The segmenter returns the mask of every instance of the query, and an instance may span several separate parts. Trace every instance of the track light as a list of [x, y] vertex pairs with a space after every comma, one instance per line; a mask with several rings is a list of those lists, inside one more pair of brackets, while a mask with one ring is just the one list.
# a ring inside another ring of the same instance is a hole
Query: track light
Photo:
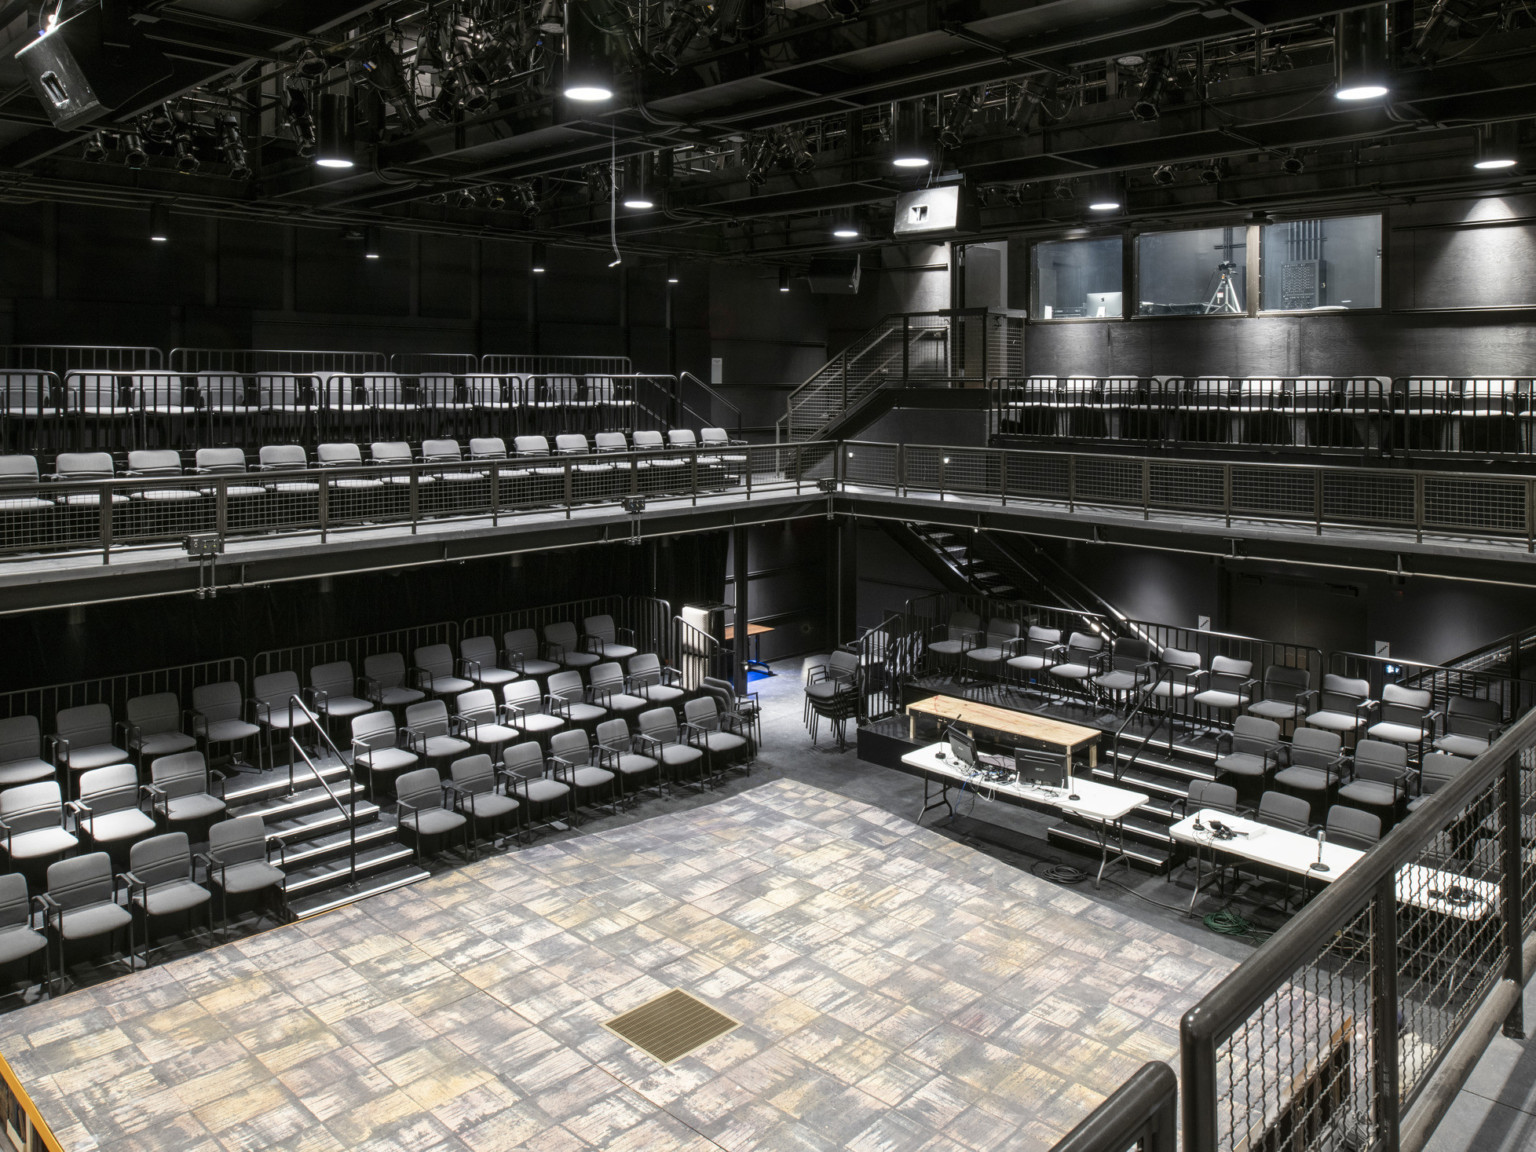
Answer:
[[497, 211], [505, 209], [508, 203], [506, 191], [502, 186], [491, 185], [484, 188], [484, 203], [486, 207]]
[[1388, 73], [1386, 5], [1380, 5], [1343, 12], [1336, 17], [1335, 57], [1336, 71], [1335, 99], [1356, 102], [1380, 98], [1388, 93]]
[[893, 144], [892, 162], [895, 167], [913, 169], [927, 168], [932, 164], [934, 151], [927, 123], [926, 110], [921, 99], [893, 105]]
[[590, 202], [596, 204], [605, 203], [612, 194], [612, 178], [607, 164], [588, 164], [582, 170], [587, 183]]
[[143, 147], [141, 137], [136, 133], [125, 133], [120, 141], [126, 166], [131, 170], [141, 170], [147, 162], [148, 157]]
[[170, 213], [168, 204], [161, 202], [151, 204], [148, 237], [151, 241], [162, 243], [168, 242], [169, 238]]
[[529, 271], [533, 274], [543, 274], [546, 270], [546, 245], [540, 241], [531, 245]]
[[459, 190], [457, 198], [456, 206], [462, 209], [473, 209], [479, 207], [481, 203], [481, 198], [478, 189], [466, 187]]
[[968, 89], [960, 91], [947, 111], [939, 135], [939, 144], [948, 149], [955, 149], [961, 145], [978, 106], [977, 96], [974, 90]]
[[174, 146], [177, 172], [183, 175], [190, 175], [196, 173], [201, 163], [195, 152], [191, 128], [187, 123], [178, 124], [174, 137]]
[[566, 7], [564, 23], [564, 46], [562, 90], [567, 99], [587, 103], [603, 102], [613, 98], [615, 83], [611, 65], [603, 51], [604, 33], [594, 25], [585, 8], [572, 0]]
[[1003, 191], [1003, 199], [1006, 204], [1013, 207], [1021, 207], [1025, 204], [1027, 184], [1017, 184], [1006, 187]]
[[350, 169], [356, 166], [356, 152], [347, 121], [347, 102], [345, 97], [327, 95], [322, 102], [322, 115], [313, 163], [322, 168], [342, 170]]
[[231, 178], [240, 181], [248, 180], [252, 176], [252, 171], [241, 135], [238, 119], [232, 114], [221, 118], [219, 126], [221, 147], [225, 161], [229, 164]]
[[1053, 187], [1053, 195], [1057, 200], [1068, 201], [1074, 199], [1074, 192], [1071, 180], [1062, 179], [1057, 181]]
[[1156, 168], [1152, 174], [1152, 179], [1155, 184], [1166, 187], [1174, 183], [1176, 178], [1176, 173], [1172, 166], [1164, 164]]
[[796, 128], [782, 130], [775, 134], [775, 154], [783, 166], [801, 174], [808, 174], [814, 167], [814, 158], [805, 140], [803, 132]]
[[1203, 184], [1214, 185], [1220, 182], [1224, 175], [1222, 163], [1219, 159], [1212, 158], [1200, 171], [1199, 178]]
[[520, 181], [510, 187], [510, 200], [514, 208], [525, 217], [532, 219], [539, 214], [540, 206], [537, 194], [532, 184], [526, 181]]
[[1292, 152], [1285, 155], [1281, 162], [1282, 171], [1288, 175], [1294, 176], [1302, 174], [1305, 169], [1305, 162], [1303, 158]]
[[491, 99], [486, 88], [468, 76], [462, 67], [456, 74], [455, 92], [457, 106], [469, 115], [478, 115], [488, 110], [491, 105]]
[[778, 292], [787, 294], [790, 290], [790, 270], [786, 267], [780, 267], [778, 270]]
[[296, 62], [296, 70], [299, 74], [307, 79], [313, 80], [318, 79], [325, 74], [329, 66], [326, 60], [314, 48], [306, 48]]
[[176, 126], [176, 122], [167, 105], [161, 104], [151, 111], [143, 118], [144, 132], [149, 138], [161, 143], [169, 142]]
[[364, 258], [372, 260], [377, 260], [381, 258], [382, 250], [382, 230], [377, 226], [370, 225], [364, 228]]
[[680, 280], [678, 264], [675, 257], [668, 257], [666, 265], [666, 279], [668, 284], [678, 284]]
[[1153, 55], [1147, 66], [1147, 70], [1137, 97], [1133, 103], [1131, 111], [1134, 119], [1144, 122], [1156, 120], [1160, 114], [1160, 106], [1169, 78], [1169, 69], [1168, 58], [1161, 53]]
[[761, 187], [766, 184], [775, 149], [770, 141], [761, 137], [755, 137], [748, 140], [744, 146], [743, 155], [746, 167], [746, 177], [748, 184], [754, 187]]
[[1518, 162], [1519, 125], [1517, 121], [1505, 121], [1494, 124], [1482, 124], [1478, 131], [1476, 157], [1473, 168], [1483, 171], [1494, 171], [1515, 167]]
[[1117, 211], [1123, 206], [1123, 198], [1118, 177], [1111, 173], [1103, 173], [1095, 176], [1088, 182], [1087, 197], [1087, 206], [1090, 211], [1101, 213]]

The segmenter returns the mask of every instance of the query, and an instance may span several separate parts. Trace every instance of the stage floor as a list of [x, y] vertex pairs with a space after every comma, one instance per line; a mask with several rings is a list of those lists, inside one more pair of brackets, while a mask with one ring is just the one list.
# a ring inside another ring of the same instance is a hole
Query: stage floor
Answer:
[[[1233, 967], [1233, 961], [880, 810], [801, 783], [781, 779], [703, 807], [479, 861], [399, 891], [0, 1016], [0, 1046], [67, 1150], [366, 1149], [663, 1152], [670, 1150], [1045, 1150], [1147, 1059], [1175, 1056], [1179, 1015]], [[741, 1020], [743, 1027], [664, 1067], [601, 1027], [600, 1022], [677, 986]]]

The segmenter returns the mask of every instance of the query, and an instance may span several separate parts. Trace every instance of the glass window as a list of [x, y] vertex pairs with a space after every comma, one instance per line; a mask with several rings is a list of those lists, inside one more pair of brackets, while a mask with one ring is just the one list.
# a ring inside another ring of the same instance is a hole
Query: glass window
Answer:
[[1034, 245], [1031, 311], [1032, 317], [1045, 320], [1076, 318], [1121, 318], [1123, 281], [1121, 238], [1117, 236], [1100, 238], [1044, 242]]
[[1136, 238], [1138, 278], [1136, 315], [1246, 314], [1246, 227], [1239, 226], [1157, 233], [1143, 233]]
[[1263, 226], [1260, 231], [1261, 277], [1261, 308], [1273, 311], [1326, 311], [1381, 307], [1381, 215], [1371, 215], [1282, 222]]

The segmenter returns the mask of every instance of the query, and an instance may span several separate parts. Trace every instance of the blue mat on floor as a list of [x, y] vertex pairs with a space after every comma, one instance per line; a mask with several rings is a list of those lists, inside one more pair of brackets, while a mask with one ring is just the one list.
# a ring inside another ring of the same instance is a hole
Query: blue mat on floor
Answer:
[[772, 673], [753, 670], [749, 670], [747, 675], [748, 683], [758, 680], [768, 678], [773, 675]]

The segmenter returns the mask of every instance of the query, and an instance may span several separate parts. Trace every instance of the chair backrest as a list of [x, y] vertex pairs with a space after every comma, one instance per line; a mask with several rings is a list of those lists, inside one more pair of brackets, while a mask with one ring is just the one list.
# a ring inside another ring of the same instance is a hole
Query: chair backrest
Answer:
[[31, 904], [26, 877], [18, 872], [0, 874], [0, 928], [11, 928], [30, 924]]
[[362, 745], [371, 750], [396, 747], [397, 741], [397, 729], [393, 713], [387, 710], [380, 710], [352, 717], [351, 732], [353, 743]]
[[1310, 822], [1310, 805], [1306, 799], [1275, 791], [1265, 791], [1261, 797], [1257, 813], [1257, 821], [1268, 825], [1300, 833], [1305, 832]]
[[1026, 647], [1029, 654], [1040, 655], [1047, 649], [1061, 643], [1062, 632], [1058, 629], [1031, 625], [1028, 630]]
[[105, 452], [86, 452], [84, 453], [60, 453], [55, 459], [55, 473], [62, 477], [75, 480], [110, 479], [116, 474], [111, 455]]
[[469, 452], [471, 460], [507, 460], [507, 452], [505, 442], [501, 437], [479, 437], [469, 439]]
[[420, 647], [414, 650], [413, 659], [415, 667], [424, 670], [434, 677], [444, 677], [453, 675], [454, 660], [450, 646], [445, 643]]
[[422, 441], [422, 457], [425, 462], [461, 462], [463, 458], [462, 449], [456, 440], [448, 439], [431, 439]]
[[599, 723], [596, 727], [596, 738], [599, 745], [628, 752], [632, 746], [627, 722], [619, 717]]
[[545, 625], [544, 638], [547, 643], [561, 647], [567, 654], [578, 650], [578, 635], [574, 623], [566, 620]]
[[313, 688], [325, 693], [327, 697], [351, 696], [354, 692], [356, 678], [350, 661], [338, 661], [312, 667], [309, 672], [310, 683]]
[[1071, 632], [1067, 645], [1068, 649], [1066, 658], [1068, 663], [1095, 656], [1102, 652], [1104, 647], [1104, 640], [1100, 635], [1078, 632]]
[[671, 446], [677, 448], [696, 448], [698, 444], [694, 431], [686, 427], [668, 430], [668, 441]]
[[716, 677], [706, 676], [701, 681], [702, 687], [717, 699], [726, 701], [729, 706], [726, 710], [734, 710], [736, 695], [734, 687], [729, 681]]
[[370, 459], [374, 465], [406, 465], [414, 462], [410, 446], [407, 442], [375, 442], [370, 444]]
[[451, 763], [450, 772], [453, 783], [472, 793], [479, 794], [488, 793], [494, 790], [495, 780], [491, 758], [488, 754], [481, 753], [458, 759]]
[[851, 679], [858, 671], [860, 660], [859, 654], [845, 650], [840, 650], [831, 654], [828, 665], [828, 678], [843, 680]]
[[213, 473], [243, 473], [247, 471], [247, 463], [244, 450], [231, 446], [230, 448], [201, 448], [196, 451], [195, 464], [198, 471]]
[[432, 699], [410, 704], [405, 710], [405, 725], [418, 733], [429, 736], [446, 735], [449, 729], [449, 720], [446, 705], [441, 699]]
[[1426, 795], [1431, 794], [1453, 779], [1471, 763], [1469, 759], [1438, 752], [1424, 754], [1421, 764], [1420, 791]]
[[128, 455], [128, 469], [132, 472], [151, 475], [180, 476], [183, 471], [180, 455], [176, 450], [131, 450]]
[[435, 768], [427, 767], [401, 773], [396, 779], [395, 785], [397, 798], [401, 804], [407, 804], [418, 810], [443, 807], [443, 801], [441, 776]]
[[0, 720], [0, 764], [18, 760], [39, 758], [41, 750], [41, 735], [37, 718], [29, 715], [17, 715]]
[[55, 731], [57, 735], [66, 739], [76, 747], [110, 743], [112, 722], [110, 706], [104, 703], [95, 703], [63, 709], [56, 713]]
[[543, 435], [521, 435], [514, 438], [514, 449], [518, 457], [548, 456], [550, 452], [548, 440]]
[[266, 859], [266, 827], [264, 818], [257, 814], [223, 820], [212, 825], [209, 830], [209, 853], [218, 862], [227, 864]]
[[530, 678], [511, 682], [503, 686], [503, 700], [507, 705], [517, 707], [529, 713], [536, 714], [544, 711], [544, 700], [536, 680]]
[[117, 764], [82, 772], [79, 782], [79, 798], [96, 816], [137, 807], [139, 799], [139, 787], [137, 769], [131, 764]]
[[1490, 699], [1454, 696], [1448, 700], [1446, 711], [1446, 732], [1487, 737], [1501, 725], [1502, 714], [1499, 702]]
[[577, 727], [556, 733], [550, 739], [551, 755], [576, 765], [586, 765], [591, 763], [591, 750], [586, 731]]
[[617, 662], [604, 662], [592, 666], [588, 673], [588, 682], [593, 689], [602, 689], [617, 691], [622, 689], [624, 681], [622, 669]]
[[1219, 691], [1236, 691], [1252, 675], [1252, 662], [1216, 655], [1212, 660], [1208, 688]]
[[0, 487], [34, 484], [39, 482], [39, 472], [35, 457], [28, 455], [0, 455]]
[[1265, 700], [1286, 703], [1294, 703], [1297, 697], [1308, 690], [1310, 683], [1310, 675], [1306, 669], [1280, 665], [1270, 665], [1265, 670], [1263, 684], [1263, 696]]
[[520, 628], [506, 632], [503, 641], [504, 650], [510, 655], [532, 659], [539, 657], [539, 644], [534, 628]]
[[[265, 674], [253, 678], [253, 698], [270, 705], [288, 701], [290, 697], [299, 695], [301, 691], [297, 673], [291, 670], [284, 670]], [[294, 711], [299, 712], [298, 706], [294, 704]]]
[[598, 432], [594, 438], [596, 450], [600, 453], [613, 452], [623, 452], [629, 450], [625, 435], [620, 432]]
[[584, 690], [580, 671], [565, 671], [549, 675], [548, 681], [548, 691], [550, 695], [573, 701], [584, 699]]
[[267, 469], [302, 469], [307, 467], [307, 457], [303, 446], [291, 444], [287, 445], [262, 445], [258, 454], [260, 465]]
[[1280, 739], [1280, 725], [1274, 721], [1254, 716], [1243, 715], [1236, 718], [1233, 730], [1233, 750], [1239, 752], [1262, 753], [1278, 746]]
[[225, 720], [238, 719], [242, 713], [243, 701], [240, 685], [233, 680], [194, 687], [192, 694], [192, 709], [209, 720]]
[[1397, 684], [1389, 684], [1384, 687], [1381, 698], [1384, 710], [1389, 706], [1399, 709], [1427, 712], [1431, 706], [1432, 696], [1429, 690], [1413, 689]]
[[1188, 800], [1188, 812], [1193, 813], [1203, 808], [1212, 809], [1236, 815], [1238, 799], [1236, 788], [1230, 785], [1197, 779], [1191, 781], [1187, 788]]
[[1291, 736], [1291, 758], [1293, 763], [1314, 767], [1332, 767], [1342, 752], [1342, 740], [1339, 734], [1325, 729], [1299, 726]]
[[613, 616], [604, 614], [584, 618], [582, 630], [585, 634], [605, 642], [613, 642], [617, 633]]
[[1369, 698], [1370, 687], [1367, 680], [1347, 677], [1333, 674], [1324, 674], [1319, 699], [1322, 710], [1333, 711], [1353, 712], [1357, 705]]
[[720, 722], [716, 699], [706, 695], [687, 701], [684, 706], [684, 713], [686, 721], [707, 731], [720, 731]]
[[717, 427], [710, 427], [700, 429], [700, 440], [703, 445], [724, 446], [729, 445], [729, 436], [725, 429]]
[[150, 765], [151, 780], [154, 785], [173, 797], [199, 794], [208, 792], [208, 776], [205, 758], [201, 752], [193, 750], [155, 758]]
[[947, 627], [947, 639], [954, 641], [963, 640], [978, 634], [981, 630], [981, 618], [979, 614], [966, 611], [951, 612]]
[[817, 654], [804, 657], [802, 667], [802, 686], [810, 683], [812, 673], [818, 669], [828, 669], [830, 654]]
[[1121, 638], [1113, 641], [1111, 660], [1113, 667], [1118, 670], [1131, 670], [1152, 660], [1151, 646], [1144, 640], [1133, 638]]
[[1181, 679], [1202, 668], [1202, 656], [1196, 651], [1165, 648], [1161, 654], [1160, 661], [1164, 672], [1169, 674], [1175, 679]]
[[495, 693], [490, 689], [477, 689], [460, 693], [455, 700], [455, 711], [460, 717], [476, 722], [492, 721], [497, 717], [498, 708]]
[[642, 429], [635, 431], [632, 435], [632, 442], [635, 450], [651, 450], [660, 449], [665, 447], [661, 431], [652, 429]]
[[541, 747], [536, 741], [529, 741], [504, 748], [502, 755], [503, 766], [510, 772], [522, 777], [529, 777], [544, 774], [546, 768]]
[[679, 736], [679, 730], [675, 711], [671, 708], [664, 707], [643, 711], [637, 719], [637, 725], [640, 732], [664, 744], [677, 743]]
[[64, 911], [112, 901], [114, 894], [114, 882], [110, 858], [106, 852], [96, 852], [54, 862], [48, 867], [46, 875], [46, 890], [51, 897]]
[[179, 730], [181, 717], [180, 701], [172, 691], [130, 698], [125, 705], [125, 716], [129, 724], [137, 726], [143, 734], [170, 732]]
[[987, 622], [986, 641], [988, 647], [1000, 648], [1005, 644], [1019, 637], [1021, 628], [1017, 620], [1010, 619], [992, 618]]
[[661, 682], [661, 664], [659, 656], [654, 653], [638, 653], [629, 659], [627, 668], [629, 676], [642, 678], [646, 684]]
[[0, 817], [16, 832], [48, 827], [63, 827], [64, 817], [61, 786], [53, 779], [12, 787], [0, 792]]
[[1386, 782], [1395, 782], [1407, 773], [1407, 749], [1402, 745], [1369, 739], [1362, 739], [1356, 745], [1353, 759], [1354, 773], [1358, 778]]
[[463, 639], [460, 643], [460, 657], [465, 661], [479, 666], [482, 670], [496, 666], [498, 655], [494, 640], [491, 636], [477, 636]]
[[591, 451], [585, 434], [573, 433], [564, 433], [556, 435], [556, 449], [558, 453], [565, 455], [585, 455]]
[[1341, 805], [1334, 805], [1329, 808], [1326, 821], [1326, 833], [1330, 841], [1349, 847], [1366, 850], [1379, 841], [1381, 834], [1381, 819], [1374, 814]]
[[324, 443], [317, 445], [316, 454], [317, 464], [322, 467], [362, 467], [361, 449], [356, 443]]
[[373, 681], [383, 688], [394, 688], [403, 686], [406, 678], [406, 668], [403, 654], [396, 652], [375, 654], [365, 657], [363, 665], [364, 677]]
[[176, 831], [149, 837], [132, 845], [129, 852], [129, 870], [151, 887], [173, 881], [187, 879], [191, 876], [192, 864], [188, 835], [184, 832]]

